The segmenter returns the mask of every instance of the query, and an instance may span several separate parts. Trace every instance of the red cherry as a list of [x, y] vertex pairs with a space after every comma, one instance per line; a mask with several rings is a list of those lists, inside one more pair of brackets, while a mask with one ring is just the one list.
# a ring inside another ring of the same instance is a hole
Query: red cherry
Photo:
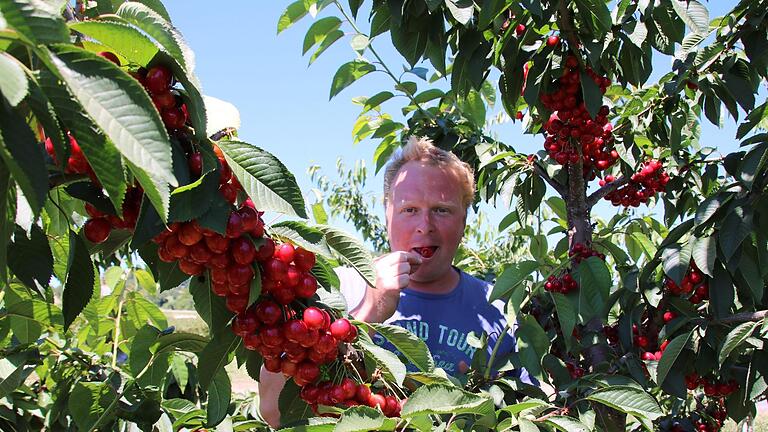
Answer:
[[219, 188], [219, 192], [221, 195], [228, 203], [233, 204], [237, 201], [237, 189], [233, 185], [229, 183], [224, 183]]
[[192, 261], [202, 265], [206, 265], [209, 261], [213, 255], [211, 251], [207, 248], [204, 242], [198, 242], [190, 248], [189, 256]]
[[230, 252], [235, 262], [244, 265], [252, 263], [255, 260], [256, 250], [251, 240], [246, 237], [238, 237], [231, 242], [230, 247]]
[[295, 300], [296, 296], [293, 290], [289, 287], [285, 286], [282, 286], [272, 291], [272, 295], [278, 303], [285, 305], [289, 304]]
[[292, 264], [287, 266], [285, 282], [284, 282], [287, 287], [293, 288], [297, 286], [303, 276], [302, 272], [297, 269], [295, 265]]
[[635, 345], [639, 346], [641, 348], [645, 349], [649, 346], [649, 342], [647, 337], [643, 336], [639, 336], [635, 337]]
[[279, 245], [275, 251], [274, 257], [287, 264], [293, 262], [295, 254], [295, 249], [293, 245], [289, 243], [284, 243]]
[[282, 361], [278, 358], [265, 358], [264, 361], [264, 368], [270, 372], [277, 373], [281, 372]]
[[526, 26], [523, 24], [518, 24], [515, 29], [516, 35], [518, 36], [522, 35], [525, 31], [526, 30]]
[[163, 112], [164, 110], [174, 108], [176, 104], [176, 99], [174, 95], [169, 91], [161, 93], [152, 95], [152, 100], [159, 112]]
[[254, 209], [247, 206], [243, 206], [238, 210], [241, 220], [243, 231], [251, 231], [255, 229], [259, 225], [260, 219], [258, 212]]
[[295, 376], [299, 377], [304, 381], [310, 383], [314, 382], [320, 375], [320, 370], [318, 366], [314, 363], [310, 361], [303, 361], [298, 365]]
[[387, 416], [397, 416], [400, 411], [400, 405], [398, 399], [391, 395], [385, 397], [386, 402], [386, 406], [383, 410]]
[[199, 178], [202, 172], [203, 165], [202, 156], [200, 152], [196, 152], [189, 156], [188, 161], [190, 172], [194, 178]]
[[247, 284], [239, 285], [229, 285], [229, 289], [230, 293], [237, 295], [249, 295], [250, 291], [250, 283], [245, 283]]
[[169, 254], [177, 259], [183, 258], [187, 256], [189, 252], [189, 247], [180, 242], [177, 235], [171, 235], [165, 240], [164, 246]]
[[659, 347], [660, 352], [664, 352], [669, 343], [669, 340], [665, 340]]
[[248, 313], [237, 315], [233, 321], [232, 329], [234, 333], [242, 337], [246, 337], [249, 334], [253, 333], [258, 327], [258, 321], [255, 315]]
[[238, 212], [231, 212], [228, 221], [226, 229], [226, 236], [229, 238], [236, 238], [241, 236], [243, 232], [242, 225], [242, 220]]
[[345, 318], [340, 318], [332, 323], [330, 327], [330, 331], [332, 336], [337, 339], [344, 341], [350, 336], [352, 324]]
[[230, 265], [230, 260], [227, 254], [213, 254], [208, 261], [208, 265], [212, 268], [219, 268], [224, 269]]
[[295, 249], [294, 254], [293, 261], [298, 269], [305, 272], [311, 270], [314, 266], [316, 262], [316, 258], [315, 254], [300, 247]]
[[113, 53], [108, 51], [102, 51], [97, 54], [98, 55], [110, 61], [119, 66], [121, 66], [121, 63], [119, 59], [116, 54]]
[[205, 236], [205, 243], [209, 250], [215, 253], [220, 254], [226, 253], [229, 249], [229, 245], [230, 241], [228, 238], [224, 237], [217, 233], [210, 236]]
[[187, 246], [191, 246], [199, 242], [204, 237], [196, 222], [189, 222], [182, 225], [177, 235], [180, 242]]
[[205, 269], [203, 266], [189, 259], [186, 258], [179, 261], [179, 269], [186, 274], [193, 276], [201, 274]]
[[274, 325], [282, 319], [282, 309], [280, 305], [271, 300], [262, 300], [256, 305], [255, 314], [258, 320], [267, 325]]
[[211, 284], [211, 288], [213, 293], [217, 295], [217, 296], [224, 297], [230, 294], [229, 289], [229, 287], [227, 283], [220, 284], [212, 281]]
[[518, 120], [522, 120], [524, 117], [524, 115], [522, 111], [517, 111], [515, 117]]
[[246, 309], [249, 301], [248, 295], [241, 295], [229, 294], [226, 298], [226, 305], [227, 309], [236, 314], [242, 314]]
[[272, 257], [274, 253], [275, 249], [275, 244], [273, 240], [269, 238], [264, 238], [264, 244], [257, 249], [256, 258], [257, 261], [264, 261]]
[[313, 306], [305, 309], [302, 318], [305, 323], [309, 329], [322, 329], [324, 322], [324, 317], [323, 312], [318, 308]]
[[695, 91], [696, 90], [699, 88], [698, 84], [692, 81], [687, 81], [686, 84], [687, 88]]
[[675, 313], [671, 311], [668, 311], [663, 314], [663, 320], [666, 324], [667, 323], [673, 320], [676, 316], [676, 314]]
[[546, 45], [550, 47], [554, 47], [558, 45], [560, 41], [560, 40], [559, 36], [554, 35], [549, 37], [548, 37], [546, 41]]
[[296, 319], [293, 319], [286, 322], [283, 326], [283, 332], [287, 340], [292, 342], [299, 343], [305, 339], [308, 333], [308, 328], [304, 321]]
[[234, 264], [227, 268], [228, 277], [228, 281], [230, 285], [236, 286], [248, 284], [250, 283], [254, 276], [253, 268], [249, 265], [244, 265]]
[[318, 286], [316, 279], [310, 274], [305, 274], [294, 288], [294, 290], [297, 296], [303, 298], [309, 298], [313, 296], [317, 290]]
[[250, 333], [243, 337], [243, 343], [246, 349], [254, 351], [258, 350], [264, 345], [261, 341], [260, 335], [257, 333]]
[[84, 224], [83, 229], [85, 237], [91, 242], [96, 244], [103, 243], [109, 236], [111, 229], [111, 225], [106, 218], [93, 218], [95, 219], [90, 219]]
[[361, 403], [365, 403], [369, 400], [372, 393], [369, 387], [364, 384], [360, 384], [357, 388], [355, 397], [357, 401]]
[[281, 362], [281, 372], [287, 377], [291, 377], [296, 373], [297, 369], [297, 364], [294, 362], [288, 359], [283, 359]]
[[263, 264], [263, 268], [265, 275], [269, 278], [274, 280], [283, 282], [286, 280], [288, 267], [285, 262], [274, 258], [271, 258], [266, 260]]
[[173, 129], [178, 129], [183, 127], [186, 121], [184, 115], [180, 109], [174, 107], [170, 108], [167, 108], [162, 111], [161, 116], [162, 120], [166, 127]]
[[338, 340], [331, 335], [327, 333], [321, 335], [315, 345], [315, 350], [322, 354], [328, 354], [336, 352], [338, 348]]
[[162, 93], [168, 91], [172, 82], [172, 74], [169, 68], [162, 66], [156, 66], [149, 69], [145, 78], [145, 83], [148, 89], [154, 94]]
[[383, 395], [379, 394], [371, 394], [371, 395], [368, 401], [367, 400], [367, 405], [374, 408], [378, 407], [383, 410], [386, 405], [386, 399]]
[[280, 326], [271, 326], [263, 328], [260, 332], [262, 340], [265, 346], [274, 347], [280, 347], [282, 353], [282, 346], [285, 342], [285, 339], [282, 330]]

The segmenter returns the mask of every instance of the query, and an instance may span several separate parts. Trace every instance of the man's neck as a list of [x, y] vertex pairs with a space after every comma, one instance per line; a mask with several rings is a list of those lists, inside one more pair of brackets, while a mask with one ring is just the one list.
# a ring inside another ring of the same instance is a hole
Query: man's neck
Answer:
[[456, 268], [452, 267], [449, 271], [445, 273], [443, 277], [425, 282], [420, 282], [412, 280], [407, 287], [415, 291], [432, 294], [447, 294], [453, 291], [458, 286], [460, 279], [460, 273]]

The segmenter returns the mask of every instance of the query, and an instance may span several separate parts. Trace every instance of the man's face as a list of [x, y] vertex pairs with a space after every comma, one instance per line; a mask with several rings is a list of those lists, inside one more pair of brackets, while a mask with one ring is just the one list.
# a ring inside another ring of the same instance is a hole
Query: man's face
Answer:
[[419, 253], [423, 259], [423, 263], [411, 277], [414, 282], [428, 283], [443, 277], [450, 271], [452, 262], [464, 232], [466, 211], [461, 199], [462, 190], [460, 182], [455, 173], [417, 161], [412, 161], [404, 164], [393, 181], [386, 210], [387, 216], [387, 227], [392, 251], [406, 251]]

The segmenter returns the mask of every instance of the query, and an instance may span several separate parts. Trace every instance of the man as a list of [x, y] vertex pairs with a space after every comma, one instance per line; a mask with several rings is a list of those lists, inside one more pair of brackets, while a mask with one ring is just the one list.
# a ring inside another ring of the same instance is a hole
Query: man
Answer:
[[[490, 289], [489, 285], [451, 266], [464, 232], [468, 208], [474, 197], [474, 176], [471, 168], [453, 154], [433, 146], [429, 140], [411, 138], [405, 148], [390, 161], [384, 177], [384, 201], [388, 235], [392, 252], [375, 259], [376, 287], [368, 287], [360, 277], [341, 270], [342, 291], [347, 299], [352, 316], [361, 321], [393, 324], [409, 329], [424, 340], [435, 358], [436, 366], [453, 375], [466, 372], [475, 349], [466, 343], [469, 332], [489, 334], [492, 346], [506, 326], [501, 303], [490, 305], [487, 301]], [[265, 419], [275, 426], [279, 423], [278, 396], [285, 382], [283, 376], [262, 370], [260, 382], [261, 412]], [[515, 348], [512, 335], [505, 335], [498, 355], [510, 353]], [[380, 337], [376, 342], [384, 343]]]

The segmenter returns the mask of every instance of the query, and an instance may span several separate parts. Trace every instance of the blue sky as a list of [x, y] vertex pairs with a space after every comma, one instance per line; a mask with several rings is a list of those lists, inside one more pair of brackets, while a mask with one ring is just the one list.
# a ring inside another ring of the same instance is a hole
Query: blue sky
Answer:
[[[326, 174], [334, 174], [336, 159], [341, 156], [349, 167], [357, 159], [364, 159], [372, 174], [372, 156], [377, 143], [369, 140], [353, 146], [351, 131], [360, 107], [351, 102], [351, 98], [362, 95], [370, 96], [381, 90], [391, 90], [392, 82], [382, 74], [370, 74], [328, 101], [331, 80], [338, 66], [355, 58], [347, 37], [340, 40], [308, 68], [309, 55], [303, 57], [301, 52], [304, 35], [312, 20], [309, 16], [279, 35], [276, 34], [277, 20], [290, 1], [257, 1], [197, 2], [166, 0], [165, 4], [175, 25], [182, 33], [196, 56], [196, 72], [202, 84], [203, 93], [232, 103], [239, 109], [242, 121], [240, 139], [266, 149], [277, 156], [296, 177], [301, 188], [310, 203], [315, 199], [309, 193], [313, 186], [306, 171], [309, 165], [318, 163]], [[534, 152], [540, 149], [542, 138], [523, 135], [518, 122], [496, 129], [501, 140], [513, 144], [518, 151]], [[722, 131], [704, 122], [702, 145], [720, 147], [725, 153], [738, 146], [734, 140], [735, 130], [731, 120]], [[373, 43], [374, 47], [383, 54], [389, 66], [401, 70], [401, 61], [386, 35]], [[718, 0], [706, 3], [712, 18], [725, 12], [738, 2]], [[381, 187], [381, 175], [369, 180], [369, 189], [378, 194]], [[667, 59], [658, 58], [655, 70], [667, 72], [670, 64]], [[507, 213], [502, 210], [490, 212], [496, 223]], [[351, 230], [349, 226], [338, 222], [338, 226]], [[396, 102], [389, 111], [394, 111], [399, 107]], [[362, 22], [362, 29], [368, 29], [367, 22]], [[420, 82], [420, 90], [428, 87]], [[360, 18], [368, 16], [361, 10]]]

